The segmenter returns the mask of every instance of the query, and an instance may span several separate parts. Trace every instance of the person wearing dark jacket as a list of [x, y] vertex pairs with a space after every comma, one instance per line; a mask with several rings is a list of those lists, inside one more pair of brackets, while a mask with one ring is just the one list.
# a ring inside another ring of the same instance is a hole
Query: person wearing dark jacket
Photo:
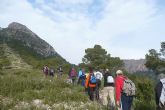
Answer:
[[161, 73], [163, 74], [161, 74], [158, 76], [159, 78], [158, 77], [159, 81], [156, 86], [155, 89], [155, 99], [157, 107], [156, 110], [165, 110], [165, 105], [163, 106], [160, 101], [161, 92], [162, 92], [163, 85], [161, 81], [163, 78], [165, 81], [165, 74]]
[[104, 76], [104, 81], [103, 96], [103, 105], [105, 105], [105, 107], [108, 103], [108, 99], [107, 101], [108, 96], [109, 96], [111, 103], [112, 106], [115, 107], [115, 100], [114, 95], [115, 97], [114, 88], [114, 79], [109, 71], [109, 69], [106, 69]]
[[54, 77], [55, 71], [53, 67], [52, 66], [49, 70], [49, 75], [53, 77]]

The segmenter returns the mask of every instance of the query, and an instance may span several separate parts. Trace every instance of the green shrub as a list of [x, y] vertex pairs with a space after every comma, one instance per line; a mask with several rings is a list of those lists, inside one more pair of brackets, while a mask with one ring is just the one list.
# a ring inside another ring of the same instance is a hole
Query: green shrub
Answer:
[[129, 76], [135, 84], [137, 89], [135, 98], [134, 99], [133, 106], [135, 110], [155, 110], [156, 106], [155, 101], [154, 84], [154, 80], [149, 78], [149, 77], [142, 75], [133, 75]]
[[28, 102], [36, 99], [40, 99], [44, 101], [45, 103], [52, 104], [58, 102], [68, 102], [72, 101], [77, 102], [86, 102], [88, 101], [88, 97], [84, 94], [81, 92], [83, 91], [82, 87], [77, 86], [73, 87], [72, 85], [65, 83], [65, 81], [61, 78], [51, 78], [49, 77], [45, 78], [41, 73], [37, 71], [23, 70], [13, 70], [10, 74], [7, 70], [4, 76], [5, 77], [0, 77], [0, 94], [5, 97], [9, 97], [15, 100], [22, 101], [28, 101]]

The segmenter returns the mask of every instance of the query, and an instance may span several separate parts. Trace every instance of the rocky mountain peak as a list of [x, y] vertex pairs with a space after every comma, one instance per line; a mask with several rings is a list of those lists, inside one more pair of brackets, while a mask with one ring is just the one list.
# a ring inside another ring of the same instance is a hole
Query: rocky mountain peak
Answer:
[[54, 49], [52, 46], [42, 39], [36, 34], [34, 33], [24, 25], [21, 24], [16, 22], [13, 22], [9, 24], [7, 28], [2, 29], [2, 30], [1, 34], [9, 40], [10, 40], [10, 41], [14, 39], [15, 40], [17, 40], [23, 43], [23, 45], [28, 47], [34, 50], [39, 54], [45, 57], [54, 56], [59, 56], [59, 55]]
[[9, 24], [8, 27], [10, 29], [22, 30], [26, 31], [30, 31], [26, 26], [16, 22], [13, 22]]

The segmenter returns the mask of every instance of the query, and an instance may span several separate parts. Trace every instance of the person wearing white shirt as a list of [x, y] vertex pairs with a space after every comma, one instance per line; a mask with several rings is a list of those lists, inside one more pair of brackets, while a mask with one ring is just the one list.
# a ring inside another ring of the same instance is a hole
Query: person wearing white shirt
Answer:
[[101, 86], [101, 81], [103, 77], [103, 75], [100, 71], [96, 70], [98, 71], [94, 72], [94, 74], [97, 80], [96, 87], [96, 99], [99, 100], [100, 99], [99, 95], [99, 91]]

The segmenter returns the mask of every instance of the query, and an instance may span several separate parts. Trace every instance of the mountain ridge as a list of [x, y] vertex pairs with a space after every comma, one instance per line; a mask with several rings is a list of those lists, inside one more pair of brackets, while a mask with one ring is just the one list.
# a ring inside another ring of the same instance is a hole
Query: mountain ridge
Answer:
[[123, 59], [124, 65], [124, 67], [128, 72], [132, 73], [141, 72], [147, 72], [148, 70], [145, 65], [146, 61], [145, 59]]
[[3, 28], [0, 32], [2, 33], [0, 34], [4, 36], [7, 37], [3, 39], [8, 40], [9, 40], [13, 39], [18, 40], [22, 42], [23, 42], [24, 45], [34, 49], [37, 53], [45, 57], [54, 56], [59, 55], [57, 56], [61, 56], [54, 50], [54, 48], [45, 41], [38, 36], [25, 26], [19, 23], [13, 22], [14, 23], [10, 23], [7, 28]]
[[[11, 56], [12, 53], [16, 56], [17, 56], [21, 57], [22, 61], [24, 61], [24, 65], [26, 62], [29, 66], [30, 65], [35, 68], [40, 68], [44, 66], [45, 65], [52, 66], [65, 65], [69, 64], [62, 56], [58, 54], [52, 46], [44, 40], [40, 38], [37, 34], [34, 33], [24, 25], [14, 22], [12, 24], [11, 22], [7, 28], [2, 28], [2, 30], [0, 30], [0, 44], [2, 44], [1, 48], [9, 47], [13, 52], [9, 52], [8, 52], [9, 54], [7, 55]], [[0, 68], [3, 68], [3, 62], [4, 60], [2, 58], [2, 63], [0, 60]], [[6, 58], [5, 58], [6, 59], [5, 61], [11, 63], [10, 59]], [[4, 58], [4, 50], [2, 53], [2, 54]], [[20, 59], [17, 57], [14, 58], [18, 59]], [[9, 67], [12, 65], [8, 65]], [[3, 45], [7, 45], [5, 46], [3, 46]], [[21, 60], [17, 61], [19, 62]], [[0, 56], [1, 58], [1, 54]], [[8, 64], [10, 63], [6, 63]], [[17, 54], [14, 54], [15, 53]]]
[[24, 25], [16, 22], [13, 22], [9, 24], [7, 28], [12, 29], [20, 30], [25, 32], [29, 32], [34, 33]]

